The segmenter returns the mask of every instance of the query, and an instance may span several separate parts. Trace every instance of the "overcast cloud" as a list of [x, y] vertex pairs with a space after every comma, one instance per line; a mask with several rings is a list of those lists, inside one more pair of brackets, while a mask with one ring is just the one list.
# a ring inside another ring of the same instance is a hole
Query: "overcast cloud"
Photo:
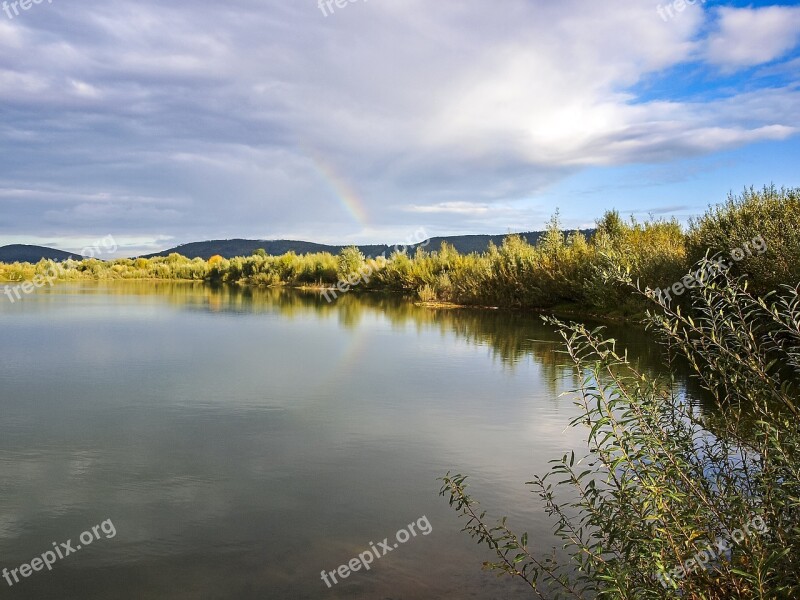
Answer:
[[[571, 177], [634, 165], [662, 165], [710, 156], [754, 144], [769, 152], [772, 144], [795, 144], [800, 124], [797, 49], [800, 33], [800, 6], [698, 4], [664, 21], [650, 1], [600, 2], [585, 0], [356, 0], [324, 17], [314, 0], [152, 2], [47, 0], [10, 19], [0, 12], [0, 244], [22, 241], [78, 249], [86, 242], [112, 233], [131, 253], [201, 239], [234, 237], [295, 238], [326, 242], [399, 240], [423, 225], [431, 235], [536, 229], [558, 205], [568, 225], [585, 225], [615, 204], [558, 199], [552, 191]], [[685, 198], [672, 198], [661, 206], [643, 197], [640, 207], [668, 216], [686, 210]], [[364, 211], [346, 209], [341, 197], [359, 197]], [[766, 169], [758, 186], [776, 178]], [[719, 198], [701, 198], [690, 206], [702, 206]]]

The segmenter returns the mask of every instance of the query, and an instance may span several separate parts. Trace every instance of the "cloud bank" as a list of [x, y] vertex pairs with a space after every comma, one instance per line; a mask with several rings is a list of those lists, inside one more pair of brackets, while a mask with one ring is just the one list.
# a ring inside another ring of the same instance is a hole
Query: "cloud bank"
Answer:
[[[800, 8], [788, 6], [733, 8], [696, 5], [665, 22], [651, 2], [589, 3], [582, 0], [509, 0], [501, 5], [481, 1], [379, 0], [352, 3], [324, 17], [314, 0], [240, 0], [169, 5], [150, 0], [55, 2], [36, 5], [9, 20], [0, 12], [0, 143], [5, 159], [0, 166], [0, 236], [62, 239], [112, 234], [118, 239], [186, 241], [211, 237], [299, 237], [338, 242], [349, 237], [398, 238], [422, 225], [437, 233], [513, 227], [518, 220], [546, 217], [545, 191], [563, 179], [584, 170], [644, 163], [662, 163], [721, 152], [748, 144], [790, 139], [800, 127], [797, 69], [779, 69], [797, 58]], [[753, 68], [774, 69], [769, 79], [752, 78]]]

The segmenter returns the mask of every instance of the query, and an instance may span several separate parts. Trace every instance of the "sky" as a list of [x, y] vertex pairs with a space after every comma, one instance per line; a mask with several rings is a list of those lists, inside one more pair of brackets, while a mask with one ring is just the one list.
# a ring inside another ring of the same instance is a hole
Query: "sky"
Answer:
[[112, 235], [124, 256], [211, 238], [296, 239], [329, 243], [396, 243], [423, 229], [429, 236], [540, 230], [557, 209], [564, 227], [590, 227], [609, 208], [631, 216], [688, 219], [747, 186], [800, 186], [800, 3], [626, 0], [348, 0], [242, 0], [210, 1], [27, 0], [3, 3], [0, 12], [0, 244], [31, 243], [75, 251]]

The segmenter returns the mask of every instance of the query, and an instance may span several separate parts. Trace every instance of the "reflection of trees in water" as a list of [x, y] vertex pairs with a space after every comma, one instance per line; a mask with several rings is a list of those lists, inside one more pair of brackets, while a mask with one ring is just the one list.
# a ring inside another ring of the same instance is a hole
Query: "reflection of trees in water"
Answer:
[[[437, 330], [443, 335], [454, 335], [470, 343], [491, 349], [492, 355], [510, 369], [514, 369], [517, 363], [530, 357], [541, 370], [540, 382], [555, 399], [564, 388], [578, 388], [579, 380], [572, 361], [564, 354], [563, 338], [551, 327], [543, 322], [538, 314], [523, 311], [438, 308], [422, 307], [396, 294], [356, 293], [344, 294], [329, 304], [319, 291], [276, 288], [247, 287], [171, 281], [121, 281], [123, 282], [70, 284], [64, 289], [98, 290], [105, 294], [148, 296], [183, 309], [235, 315], [273, 314], [285, 319], [335, 319], [342, 328], [355, 331], [365, 318], [385, 319], [397, 330], [412, 326], [418, 331]], [[666, 385], [669, 372], [676, 373], [676, 389], [706, 417], [709, 430], [715, 431], [715, 418], [719, 413], [707, 394], [689, 374], [689, 367], [679, 360], [671, 366], [667, 364], [665, 351], [655, 340], [653, 335], [636, 326], [607, 326], [604, 333], [605, 338], [615, 338], [619, 349], [627, 349], [630, 362], [638, 370], [651, 375], [664, 375]], [[742, 411], [742, 424], [747, 427], [748, 411]], [[60, 302], [55, 295], [46, 301]]]
[[[214, 286], [201, 283], [165, 281], [123, 281], [107, 284], [101, 283], [73, 284], [67, 289], [100, 290], [105, 294], [118, 295], [152, 296], [184, 309], [243, 315], [258, 314], [275, 314], [287, 319], [302, 318], [337, 319], [341, 327], [351, 330], [356, 329], [365, 317], [384, 318], [398, 329], [413, 326], [419, 331], [438, 329], [442, 335], [453, 334], [473, 344], [490, 348], [494, 357], [511, 369], [520, 361], [530, 356], [540, 368], [544, 382], [556, 393], [557, 382], [571, 376], [577, 386], [577, 376], [570, 360], [563, 353], [562, 338], [536, 314], [521, 311], [433, 308], [419, 306], [400, 296], [388, 294], [344, 294], [329, 304], [318, 291], [275, 288], [244, 287], [224, 285]], [[667, 372], [662, 349], [653, 340], [651, 335], [635, 327], [608, 327], [605, 334], [616, 339], [620, 347], [628, 349], [631, 361], [637, 368], [652, 374]], [[684, 378], [679, 382], [694, 398], [703, 397], [702, 391]]]

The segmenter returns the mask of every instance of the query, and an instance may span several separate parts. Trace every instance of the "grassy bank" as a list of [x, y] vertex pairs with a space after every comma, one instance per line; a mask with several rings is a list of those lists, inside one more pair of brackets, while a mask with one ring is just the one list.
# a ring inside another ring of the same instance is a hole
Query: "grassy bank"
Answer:
[[[494, 522], [469, 494], [465, 475], [445, 475], [441, 492], [464, 519], [464, 531], [489, 548], [495, 562], [484, 562], [484, 568], [516, 578], [530, 588], [531, 596], [547, 600], [556, 598], [654, 600], [702, 599], [709, 600], [788, 600], [800, 597], [800, 433], [797, 397], [800, 369], [800, 299], [797, 288], [785, 287], [767, 300], [751, 294], [741, 281], [720, 273], [702, 289], [691, 291], [692, 317], [661, 301], [646, 318], [650, 333], [668, 350], [664, 359], [673, 377], [651, 376], [630, 362], [626, 353], [598, 330], [548, 319], [564, 338], [564, 349], [574, 363], [577, 385], [573, 395], [578, 412], [570, 424], [587, 432], [585, 455], [572, 452], [553, 458], [550, 471], [531, 478], [531, 497], [551, 519], [564, 554], [544, 552], [504, 518]], [[689, 365], [693, 382], [703, 389], [713, 410], [699, 412], [678, 383], [677, 358]], [[642, 293], [628, 278], [616, 279], [631, 291]]]

